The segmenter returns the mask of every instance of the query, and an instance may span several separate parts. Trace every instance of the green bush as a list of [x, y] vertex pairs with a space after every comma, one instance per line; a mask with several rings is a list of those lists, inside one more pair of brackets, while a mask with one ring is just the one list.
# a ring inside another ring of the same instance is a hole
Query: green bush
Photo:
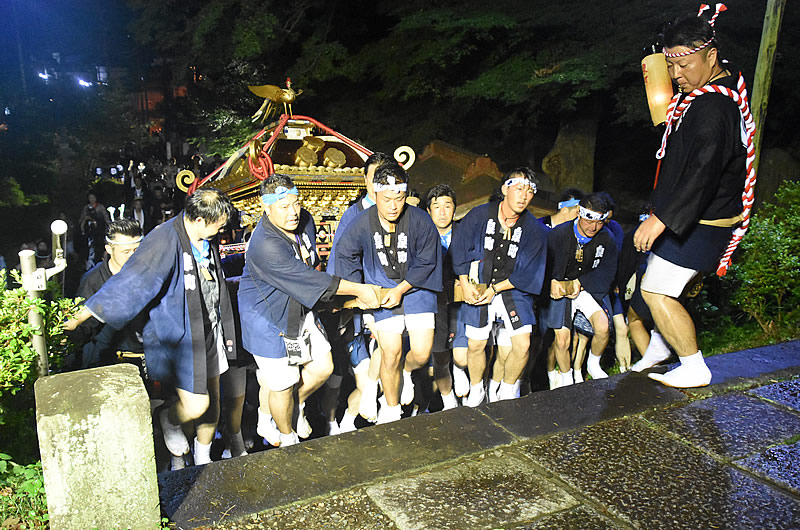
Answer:
[[800, 182], [784, 182], [775, 195], [775, 204], [767, 204], [752, 218], [750, 227], [741, 244], [727, 279], [733, 286], [732, 302], [758, 324], [765, 337], [771, 341], [796, 337], [799, 331], [800, 307], [800, 217], [797, 213], [800, 206]]
[[[36, 361], [38, 356], [31, 344], [31, 338], [42, 332], [29, 324], [27, 315], [31, 309], [43, 315], [50, 365], [56, 371], [61, 363], [66, 345], [62, 323], [77, 309], [77, 300], [53, 297], [52, 283], [46, 298], [29, 299], [24, 288], [6, 289], [6, 272], [0, 270], [0, 336], [0, 424], [3, 423], [2, 399], [9, 394], [13, 395], [25, 388], [31, 388], [36, 376]], [[21, 281], [18, 271], [12, 271], [12, 276], [19, 285]]]
[[22, 466], [12, 461], [9, 455], [0, 452], [0, 519], [4, 528], [46, 528], [49, 520], [44, 485], [41, 462], [37, 462], [26, 466]]

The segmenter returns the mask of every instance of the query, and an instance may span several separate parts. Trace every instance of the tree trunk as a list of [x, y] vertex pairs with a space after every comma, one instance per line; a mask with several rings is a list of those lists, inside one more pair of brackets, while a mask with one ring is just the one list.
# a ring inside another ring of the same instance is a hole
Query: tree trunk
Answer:
[[552, 179], [558, 190], [574, 187], [590, 193], [593, 189], [596, 136], [598, 121], [595, 117], [563, 120], [554, 145], [550, 152], [542, 160], [542, 170]]

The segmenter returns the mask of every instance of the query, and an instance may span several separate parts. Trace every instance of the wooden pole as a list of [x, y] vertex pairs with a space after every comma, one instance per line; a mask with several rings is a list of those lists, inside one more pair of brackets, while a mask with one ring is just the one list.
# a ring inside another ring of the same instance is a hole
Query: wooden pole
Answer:
[[755, 160], [754, 165], [757, 172], [759, 163], [763, 130], [763, 125], [766, 119], [768, 102], [773, 73], [777, 43], [780, 32], [783, 14], [786, 0], [767, 0], [767, 4], [755, 74], [751, 103], [751, 107], [756, 128], [756, 133], [754, 138], [755, 150]]

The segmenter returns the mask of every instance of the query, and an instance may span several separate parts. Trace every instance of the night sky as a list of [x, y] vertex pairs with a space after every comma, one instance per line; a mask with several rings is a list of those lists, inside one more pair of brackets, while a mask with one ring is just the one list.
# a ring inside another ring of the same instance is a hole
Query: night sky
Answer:
[[49, 58], [51, 52], [60, 52], [64, 61], [74, 57], [89, 63], [109, 63], [113, 65], [123, 63], [126, 52], [130, 48], [126, 25], [130, 15], [123, 0], [3, 0], [0, 4], [0, 18], [3, 22], [3, 27], [0, 31], [0, 75], [5, 82], [9, 76], [18, 77], [17, 33], [14, 29], [14, 20], [18, 21], [16, 25], [25, 60]]

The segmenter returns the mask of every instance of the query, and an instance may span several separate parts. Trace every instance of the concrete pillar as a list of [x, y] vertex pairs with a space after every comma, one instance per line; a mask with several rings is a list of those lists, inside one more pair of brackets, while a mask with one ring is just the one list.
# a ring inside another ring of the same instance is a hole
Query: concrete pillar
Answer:
[[129, 364], [111, 366], [55, 375], [36, 380], [35, 391], [38, 434], [51, 529], [65, 529], [109, 528], [160, 529], [160, 512], [151, 415], [148, 397], [136, 366]]

